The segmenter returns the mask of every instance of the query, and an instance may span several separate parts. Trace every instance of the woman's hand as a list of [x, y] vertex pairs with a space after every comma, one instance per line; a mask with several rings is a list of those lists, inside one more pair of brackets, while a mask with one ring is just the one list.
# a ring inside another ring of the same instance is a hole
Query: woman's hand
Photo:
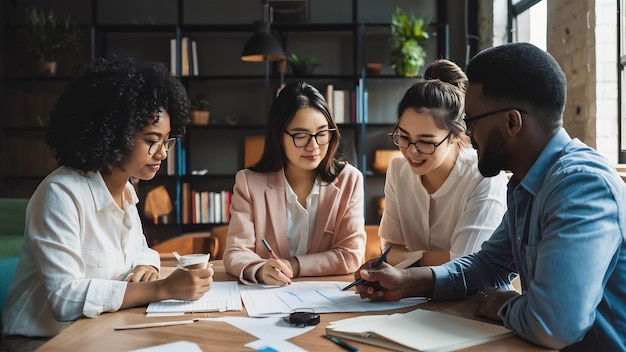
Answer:
[[293, 270], [289, 261], [285, 260], [278, 260], [271, 258], [266, 261], [266, 263], [256, 272], [256, 278], [258, 282], [262, 282], [268, 285], [274, 285], [281, 286], [286, 284], [290, 284], [293, 277]]
[[196, 300], [203, 296], [208, 290], [209, 292], [213, 279], [214, 271], [211, 265], [205, 269], [177, 269], [165, 279], [163, 281], [162, 289], [166, 291], [166, 299], [192, 300]]
[[159, 274], [158, 270], [154, 267], [149, 265], [139, 265], [134, 268], [132, 273], [127, 276], [126, 281], [129, 282], [134, 282], [153, 281], [159, 279]]

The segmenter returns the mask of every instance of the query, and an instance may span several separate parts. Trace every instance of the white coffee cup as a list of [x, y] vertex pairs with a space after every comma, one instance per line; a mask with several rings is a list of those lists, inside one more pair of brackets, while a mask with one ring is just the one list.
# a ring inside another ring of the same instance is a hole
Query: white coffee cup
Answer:
[[197, 269], [202, 269], [207, 268], [208, 262], [210, 258], [210, 254], [189, 254], [180, 256], [178, 265], [177, 266], [178, 268]]

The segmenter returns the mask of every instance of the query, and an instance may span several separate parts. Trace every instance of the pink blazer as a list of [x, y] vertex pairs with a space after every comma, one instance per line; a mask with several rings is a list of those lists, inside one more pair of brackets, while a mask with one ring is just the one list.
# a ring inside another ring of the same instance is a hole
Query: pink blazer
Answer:
[[[269, 253], [260, 239], [265, 238], [279, 258], [286, 258], [290, 257], [287, 233], [286, 204], [286, 193], [284, 185], [284, 171], [258, 173], [244, 168], [237, 173], [231, 203], [231, 217], [223, 259], [227, 271], [236, 276], [245, 284], [257, 283], [253, 272], [269, 258]], [[352, 273], [360, 267], [364, 257], [366, 234], [364, 228], [364, 202], [363, 177], [360, 171], [347, 164], [333, 182], [320, 184], [319, 200], [314, 229], [307, 254], [297, 256], [300, 266], [300, 276], [316, 276], [335, 275]]]

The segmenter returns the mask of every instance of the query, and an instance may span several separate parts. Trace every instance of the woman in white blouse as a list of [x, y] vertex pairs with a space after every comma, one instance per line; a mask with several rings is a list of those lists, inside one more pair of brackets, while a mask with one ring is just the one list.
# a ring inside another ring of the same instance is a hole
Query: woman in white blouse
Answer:
[[491, 178], [482, 177], [477, 167], [477, 155], [464, 131], [464, 96], [467, 78], [456, 64], [447, 60], [437, 60], [428, 67], [423, 79], [408, 89], [397, 108], [399, 118], [390, 136], [394, 144], [401, 150], [403, 157], [392, 160], [387, 170], [385, 189], [385, 206], [379, 229], [382, 247], [393, 246], [388, 258], [389, 263], [396, 264], [412, 258], [419, 258], [418, 251], [424, 256], [415, 265], [437, 265], [466, 254], [478, 251], [481, 245], [499, 224], [506, 209], [506, 187], [507, 179], [504, 173]]
[[47, 141], [61, 166], [43, 180], [30, 199], [26, 212], [25, 240], [20, 256], [19, 265], [5, 302], [2, 318], [3, 335], [1, 351], [22, 351], [33, 350], [76, 320], [84, 317], [93, 318], [104, 312], [111, 312], [166, 299], [196, 300], [211, 288], [213, 269], [176, 270], [168, 277], [159, 281], [159, 254], [147, 246], [136, 204], [139, 200], [129, 179], [133, 177], [143, 180], [152, 179], [178, 137], [184, 134], [188, 119], [189, 100], [185, 88], [162, 64], [140, 63], [131, 59], [119, 60], [100, 59], [82, 69], [61, 96], [50, 116], [51, 123], [47, 136]]

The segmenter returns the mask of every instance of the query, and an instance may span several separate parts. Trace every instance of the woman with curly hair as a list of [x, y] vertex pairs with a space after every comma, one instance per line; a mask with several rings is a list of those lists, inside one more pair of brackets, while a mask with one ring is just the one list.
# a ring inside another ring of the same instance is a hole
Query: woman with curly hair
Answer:
[[147, 246], [136, 205], [139, 200], [129, 179], [133, 177], [144, 180], [152, 179], [178, 138], [184, 134], [188, 119], [189, 102], [185, 88], [179, 81], [171, 76], [164, 64], [138, 62], [132, 59], [100, 59], [82, 68], [60, 97], [50, 116], [51, 124], [46, 138], [60, 166], [43, 180], [30, 199], [26, 213], [25, 241], [16, 274], [5, 303], [2, 319], [5, 349], [32, 350], [81, 317], [93, 318], [104, 312], [111, 312], [166, 299], [195, 300], [211, 288], [213, 269], [176, 270], [165, 279], [159, 279], [159, 254]]
[[[264, 283], [272, 285], [289, 283], [293, 277], [333, 275], [353, 273], [363, 260], [366, 236], [364, 228], [363, 203], [364, 194], [362, 174], [354, 167], [335, 158], [340, 139], [340, 133], [329, 111], [326, 101], [316, 88], [304, 82], [294, 82], [286, 85], [272, 103], [267, 124], [264, 151], [258, 163], [237, 173], [232, 198], [231, 215], [224, 257], [225, 269], [246, 284]], [[271, 256], [263, 240], [274, 250], [276, 256]]]

